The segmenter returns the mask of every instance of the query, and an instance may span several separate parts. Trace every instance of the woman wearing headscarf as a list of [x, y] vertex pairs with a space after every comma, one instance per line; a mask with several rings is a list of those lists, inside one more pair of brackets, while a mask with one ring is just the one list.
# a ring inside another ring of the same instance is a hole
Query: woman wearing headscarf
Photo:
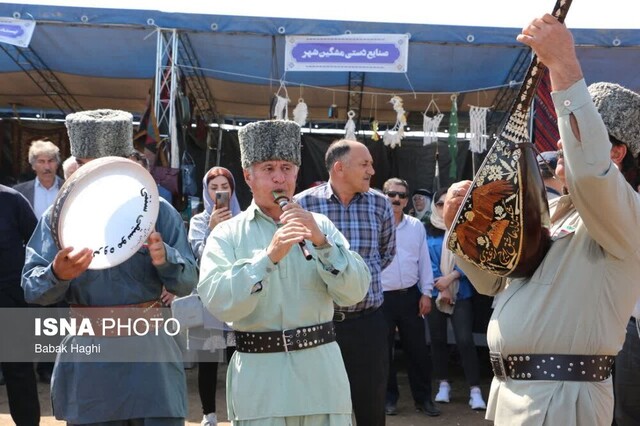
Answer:
[[446, 229], [443, 217], [443, 207], [448, 188], [437, 190], [432, 200], [431, 207], [430, 225], [427, 230], [428, 245], [431, 258], [434, 280], [433, 296], [436, 308], [428, 316], [428, 323], [430, 332], [434, 377], [440, 381], [439, 390], [435, 398], [436, 402], [446, 403], [450, 402], [450, 387], [448, 376], [447, 319], [451, 319], [457, 347], [461, 358], [466, 380], [470, 387], [469, 406], [475, 410], [485, 410], [486, 406], [479, 387], [480, 378], [479, 376], [478, 357], [472, 333], [473, 317], [472, 297], [473, 289], [470, 282], [460, 269], [456, 267], [453, 253], [443, 246], [446, 240]]
[[[203, 189], [204, 211], [192, 217], [190, 223], [188, 238], [194, 253], [199, 263], [203, 251], [206, 240], [210, 233], [217, 224], [234, 216], [241, 212], [240, 207], [235, 192], [235, 181], [230, 171], [223, 167], [213, 167], [207, 172], [203, 178]], [[216, 192], [229, 192], [229, 208], [215, 208], [215, 202]]]
[[[203, 410], [202, 426], [217, 426], [216, 407], [216, 387], [218, 363], [211, 353], [226, 349], [228, 360], [232, 354], [235, 345], [232, 333], [227, 326], [204, 310], [204, 334], [202, 328], [191, 329], [188, 337], [189, 345], [199, 350], [200, 361], [198, 367], [198, 387]], [[188, 240], [199, 264], [208, 237], [212, 230], [220, 223], [240, 213], [240, 207], [235, 192], [235, 181], [230, 171], [223, 167], [213, 167], [205, 175], [203, 179], [203, 189], [204, 211], [191, 217]], [[215, 204], [219, 198], [215, 195], [220, 192], [227, 192], [228, 207]], [[205, 363], [203, 359], [211, 359]]]
[[432, 193], [425, 189], [418, 189], [413, 192], [412, 198], [413, 204], [413, 208], [410, 213], [411, 215], [415, 217], [423, 223], [427, 228], [430, 222], [429, 219], [430, 219], [432, 199]]

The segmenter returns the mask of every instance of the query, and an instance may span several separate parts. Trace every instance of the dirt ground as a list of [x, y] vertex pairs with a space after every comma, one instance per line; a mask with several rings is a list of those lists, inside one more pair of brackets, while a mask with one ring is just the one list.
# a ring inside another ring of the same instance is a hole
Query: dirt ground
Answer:
[[[441, 417], [429, 417], [415, 411], [409, 389], [404, 361], [400, 352], [396, 360], [396, 365], [399, 371], [398, 376], [399, 387], [401, 396], [398, 405], [398, 414], [394, 416], [387, 416], [387, 426], [449, 425], [454, 426], [462, 426], [491, 425], [488, 421], [484, 420], [484, 411], [477, 412], [470, 409], [468, 405], [468, 389], [459, 366], [454, 360], [451, 366], [452, 385], [451, 404], [437, 404], [442, 411]], [[185, 424], [189, 426], [199, 426], [202, 417], [200, 402], [197, 389], [197, 368], [186, 370], [189, 393], [189, 415]], [[40, 426], [62, 426], [66, 423], [54, 419], [51, 411], [49, 385], [39, 384], [38, 388], [42, 414]], [[232, 423], [227, 422], [225, 396], [225, 368], [220, 368], [218, 372], [217, 411], [220, 426], [228, 426]], [[10, 418], [5, 386], [0, 386], [0, 426], [7, 426], [15, 424]], [[486, 401], [490, 382], [490, 373], [483, 368], [482, 375], [482, 390]], [[481, 364], [484, 368], [486, 364], [481, 353]]]

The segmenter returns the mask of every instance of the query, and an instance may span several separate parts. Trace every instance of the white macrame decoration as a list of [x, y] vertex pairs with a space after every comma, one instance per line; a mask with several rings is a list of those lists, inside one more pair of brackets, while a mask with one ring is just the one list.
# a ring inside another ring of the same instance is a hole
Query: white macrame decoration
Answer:
[[[288, 120], [288, 104], [290, 101], [284, 81], [280, 81], [280, 86], [278, 90], [275, 94], [275, 101], [272, 113], [272, 118], [276, 120]], [[284, 96], [281, 96], [281, 91], [283, 92]]]
[[[439, 109], [433, 98], [432, 98], [430, 102], [427, 107], [423, 113], [423, 147], [438, 140], [437, 133], [438, 128], [440, 123], [444, 116]], [[432, 106], [436, 113], [433, 117], [429, 117], [427, 113]]]
[[475, 153], [481, 153], [487, 150], [486, 120], [487, 111], [491, 108], [486, 107], [470, 106], [469, 117], [470, 115], [470, 129], [471, 135], [469, 147], [469, 150]]
[[423, 147], [438, 140], [437, 131], [440, 123], [445, 114], [439, 113], [432, 117], [427, 116], [427, 114], [423, 112], [423, 130], [424, 134], [423, 139]]
[[393, 106], [393, 108], [396, 112], [396, 122], [393, 128], [386, 130], [383, 136], [383, 143], [387, 146], [394, 148], [397, 146], [401, 146], [401, 141], [404, 136], [404, 127], [406, 124], [406, 117], [402, 99], [398, 96], [393, 96], [389, 101]]
[[357, 140], [356, 137], [356, 127], [355, 123], [353, 119], [355, 117], [355, 113], [353, 110], [349, 110], [347, 114], [348, 118], [348, 120], [345, 126], [345, 139], [353, 140]]
[[278, 120], [288, 120], [288, 107], [289, 99], [275, 94], [276, 100], [272, 115], [273, 119]]
[[300, 98], [297, 104], [292, 113], [293, 115], [293, 120], [302, 127], [306, 124], [308, 115], [308, 108], [303, 98]]

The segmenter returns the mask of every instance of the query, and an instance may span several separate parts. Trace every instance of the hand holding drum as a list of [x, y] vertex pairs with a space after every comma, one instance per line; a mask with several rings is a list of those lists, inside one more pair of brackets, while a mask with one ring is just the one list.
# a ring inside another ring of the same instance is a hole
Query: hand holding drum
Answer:
[[166, 251], [164, 243], [161, 234], [154, 229], [147, 240], [149, 253], [151, 257], [152, 263], [155, 266], [163, 266], [166, 262]]
[[87, 270], [93, 258], [93, 251], [87, 248], [83, 249], [76, 253], [71, 252], [75, 249], [72, 247], [68, 247], [59, 251], [54, 258], [52, 265], [54, 275], [61, 281], [68, 281], [78, 277], [80, 275]]

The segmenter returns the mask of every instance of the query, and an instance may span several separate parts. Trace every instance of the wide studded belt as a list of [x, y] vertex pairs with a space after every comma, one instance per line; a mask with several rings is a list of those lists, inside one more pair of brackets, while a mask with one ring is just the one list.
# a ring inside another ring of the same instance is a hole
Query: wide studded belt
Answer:
[[270, 332], [252, 332], [236, 331], [236, 349], [239, 352], [254, 353], [264, 353], [287, 352], [311, 348], [335, 341], [335, 333], [332, 321], [321, 324]]
[[611, 370], [615, 357], [610, 355], [582, 355], [560, 354], [512, 354], [505, 358], [498, 352], [491, 351], [490, 360], [495, 377], [504, 382], [508, 378], [519, 380], [541, 380], [564, 381], [601, 381], [607, 379], [611, 374]]

